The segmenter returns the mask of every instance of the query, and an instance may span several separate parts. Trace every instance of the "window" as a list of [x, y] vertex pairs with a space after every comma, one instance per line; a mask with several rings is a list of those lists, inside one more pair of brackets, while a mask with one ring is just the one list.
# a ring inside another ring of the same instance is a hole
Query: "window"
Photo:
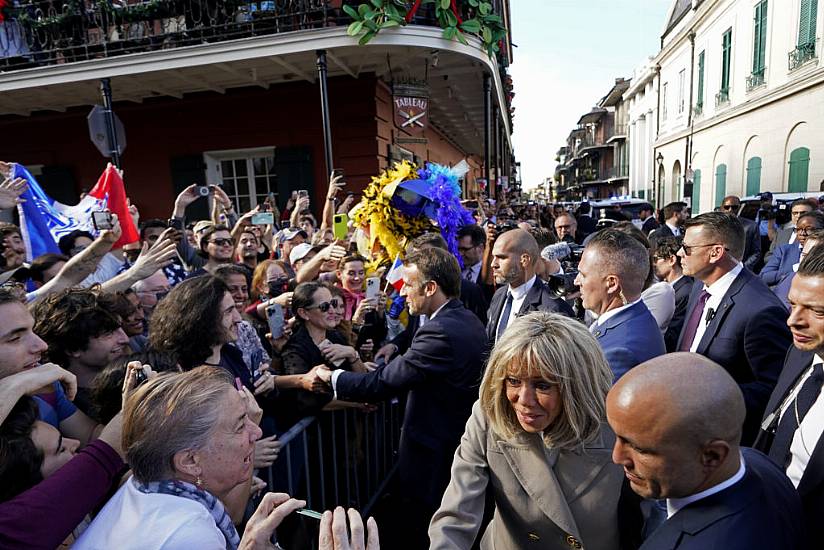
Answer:
[[266, 148], [232, 151], [214, 151], [205, 153], [204, 157], [206, 161], [209, 180], [219, 182], [222, 187], [234, 204], [236, 212], [241, 213], [247, 212], [263, 201], [270, 192], [275, 194], [276, 199], [278, 194], [277, 175], [275, 171], [275, 150], [271, 147]]
[[722, 40], [722, 70], [720, 91], [728, 96], [729, 90], [730, 73], [731, 53], [731, 41], [732, 29], [728, 29], [723, 35]]
[[797, 45], [800, 47], [812, 45], [814, 49], [816, 38], [817, 14], [817, 0], [801, 0], [798, 37]]
[[720, 205], [726, 195], [726, 182], [727, 168], [725, 164], [721, 164], [716, 167], [715, 177], [716, 175], [715, 200], [715, 204]]
[[662, 96], [661, 100], [662, 106], [662, 120], [666, 122], [667, 116], [667, 93], [668, 83], [664, 83], [662, 89]]
[[696, 169], [693, 174], [693, 178], [691, 199], [691, 209], [692, 215], [697, 215], [700, 211], [700, 197], [701, 175], [701, 169]]
[[760, 191], [760, 183], [762, 160], [760, 157], [752, 157], [747, 162], [746, 193], [748, 195], [757, 195]]
[[698, 83], [696, 107], [698, 112], [702, 110], [704, 98], [704, 80], [705, 58], [705, 51], [700, 51], [698, 58]]
[[763, 0], [755, 6], [754, 23], [753, 55], [752, 72], [753, 76], [758, 75], [762, 77], [762, 82], [765, 66], [765, 56], [767, 32], [767, 10], [768, 0]]
[[791, 151], [789, 162], [789, 192], [808, 192], [809, 165], [810, 159], [810, 150], [804, 146]]
[[684, 104], [685, 90], [684, 92], [685, 84], [685, 69], [682, 69], [679, 73], [679, 78], [678, 101], [678, 114], [683, 113], [684, 109]]

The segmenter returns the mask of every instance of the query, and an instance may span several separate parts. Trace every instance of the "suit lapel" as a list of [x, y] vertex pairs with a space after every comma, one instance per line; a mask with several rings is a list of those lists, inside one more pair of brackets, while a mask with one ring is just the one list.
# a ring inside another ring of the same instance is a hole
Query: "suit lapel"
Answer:
[[536, 278], [526, 297], [523, 301], [517, 313], [518, 317], [531, 311], [539, 310], [542, 299], [542, 281], [536, 277]]
[[731, 285], [719, 304], [714, 316], [708, 324], [697, 349], [696, 353], [704, 355], [723, 322], [725, 317], [729, 312], [734, 304], [734, 297], [743, 287], [749, 280], [747, 276], [747, 270], [745, 267], [738, 275]]
[[532, 437], [529, 444], [520, 444], [503, 441], [498, 441], [498, 445], [505, 457], [512, 471], [529, 496], [547, 517], [555, 523], [562, 530], [576, 537], [581, 538], [577, 526], [562, 489], [551, 466], [548, 461], [544, 451], [540, 437]]
[[488, 316], [488, 329], [487, 333], [491, 341], [494, 337], [505, 299], [506, 291], [506, 287], [502, 287], [503, 293], [500, 288], [493, 297]]
[[812, 352], [800, 352], [793, 345], [788, 352], [782, 372], [782, 374], [772, 394], [766, 410], [767, 414], [775, 411], [783, 402], [790, 391], [796, 384], [802, 373], [811, 365], [814, 355]]

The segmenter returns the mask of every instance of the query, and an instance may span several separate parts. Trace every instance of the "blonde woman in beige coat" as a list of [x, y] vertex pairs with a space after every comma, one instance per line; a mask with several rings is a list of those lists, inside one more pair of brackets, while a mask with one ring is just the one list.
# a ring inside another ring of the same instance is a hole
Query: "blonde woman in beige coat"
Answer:
[[492, 495], [497, 509], [482, 538], [481, 549], [500, 550], [535, 548], [605, 550], [620, 549], [618, 511], [624, 473], [610, 460], [614, 437], [605, 420], [605, 398], [614, 377], [597, 342], [581, 323], [561, 315], [538, 312], [517, 318], [494, 347], [481, 387], [479, 400], [475, 404], [452, 465], [451, 481], [429, 527], [430, 549], [470, 550], [481, 525], [487, 493]]

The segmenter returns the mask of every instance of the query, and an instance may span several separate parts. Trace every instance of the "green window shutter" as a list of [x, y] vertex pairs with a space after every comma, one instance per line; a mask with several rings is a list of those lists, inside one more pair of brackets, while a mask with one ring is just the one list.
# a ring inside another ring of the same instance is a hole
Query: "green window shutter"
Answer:
[[693, 173], [692, 199], [691, 202], [691, 211], [693, 215], [697, 215], [700, 211], [701, 180], [701, 169], [696, 169]]
[[765, 55], [767, 31], [767, 0], [764, 0], [755, 6], [754, 27], [753, 56], [753, 61], [752, 72], [755, 74], [763, 72], [765, 64]]
[[751, 157], [747, 163], [747, 170], [746, 193], [748, 195], [757, 195], [760, 191], [760, 182], [762, 161], [760, 157]]
[[805, 147], [795, 149], [791, 152], [789, 162], [789, 181], [788, 192], [808, 192], [809, 165], [810, 157], [810, 150]]
[[716, 167], [715, 180], [716, 178], [715, 195], [715, 204], [720, 205], [726, 195], [726, 182], [727, 168], [725, 164], [721, 164]]
[[722, 44], [722, 66], [721, 89], [723, 91], [728, 91], [729, 89], [730, 70], [731, 50], [731, 38], [732, 30], [728, 29], [723, 35]]
[[817, 0], [801, 0], [799, 22], [798, 40], [797, 45], [801, 46], [814, 43], [815, 39], [817, 19]]
[[697, 101], [696, 105], [699, 107], [703, 107], [704, 93], [704, 74], [705, 56], [705, 52], [701, 51], [698, 58], [698, 82], [697, 97]]

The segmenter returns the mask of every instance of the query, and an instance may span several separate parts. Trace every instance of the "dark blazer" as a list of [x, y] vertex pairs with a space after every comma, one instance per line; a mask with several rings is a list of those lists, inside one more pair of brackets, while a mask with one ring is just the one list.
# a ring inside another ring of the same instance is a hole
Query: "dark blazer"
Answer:
[[581, 239], [585, 238], [586, 236], [595, 232], [597, 227], [597, 221], [590, 215], [582, 215], [577, 218], [577, 227], [576, 234], [581, 235]]
[[641, 230], [644, 232], [645, 236], [649, 236], [649, 234], [660, 226], [658, 222], [654, 216], [650, 216], [643, 222]]
[[744, 227], [745, 233], [745, 248], [743, 256], [741, 260], [744, 265], [749, 269], [754, 272], [761, 266], [761, 239], [758, 225], [753, 221], [746, 218], [738, 217]]
[[657, 323], [642, 300], [613, 316], [609, 318], [602, 324], [591, 330], [600, 345], [613, 372], [615, 381], [633, 367], [652, 358], [665, 354], [666, 350], [663, 337]]
[[794, 228], [790, 222], [777, 229], [775, 237], [771, 243], [769, 248], [764, 257], [764, 261], [768, 262], [771, 257], [779, 246], [790, 243], [790, 240], [794, 232]]
[[[783, 359], [793, 340], [786, 324], [788, 313], [781, 302], [757, 276], [745, 268], [737, 276], [720, 303], [715, 316], [709, 323], [696, 351], [723, 366], [740, 386], [745, 400], [747, 412], [741, 444], [748, 445], [754, 441], [764, 409], [779, 376]], [[687, 315], [691, 312], [704, 286], [696, 280], [687, 307]], [[683, 328], [678, 343], [679, 348], [684, 334]]]
[[399, 451], [399, 474], [404, 493], [435, 511], [449, 480], [449, 470], [454, 452], [458, 445], [473, 404], [477, 397], [483, 366], [486, 338], [484, 328], [476, 316], [467, 310], [457, 299], [452, 299], [435, 317], [416, 330], [408, 350], [384, 366], [368, 373], [343, 372], [336, 380], [337, 398], [355, 402], [379, 401], [409, 390]]
[[[670, 237], [674, 236], [674, 235], [670, 227], [665, 223], [662, 223], [649, 237], [656, 239], [666, 237]], [[683, 231], [681, 234], [683, 235]]]
[[477, 316], [482, 324], [486, 324], [487, 320], [488, 301], [481, 286], [468, 280], [461, 278], [461, 290], [460, 299], [466, 308]]
[[[536, 276], [535, 282], [528, 292], [526, 297], [516, 315], [521, 316], [534, 311], [542, 311], [552, 313], [557, 313], [574, 318], [574, 312], [567, 302], [553, 295], [545, 282]], [[488, 320], [486, 328], [487, 339], [490, 346], [495, 345], [498, 323], [504, 307], [508, 286], [504, 285], [497, 290], [492, 299], [487, 316]]]
[[768, 458], [756, 450], [743, 448], [742, 452], [746, 466], [746, 473], [739, 482], [720, 492], [687, 505], [663, 523], [645, 540], [640, 550], [705, 550], [712, 549], [739, 550], [766, 550], [814, 548], [819, 546], [804, 546], [804, 527], [801, 516], [801, 503], [797, 493], [788, 479]]
[[760, 278], [768, 285], [771, 286], [778, 284], [786, 275], [793, 272], [793, 266], [800, 261], [801, 248], [798, 243], [782, 245], [776, 249], [770, 259], [762, 269], [759, 274]]
[[[816, 442], [808, 442], [813, 451], [797, 488], [806, 520], [808, 544], [808, 548], [824, 548], [824, 524], [821, 520], [824, 509], [824, 436]], [[778, 410], [791, 391], [795, 388], [801, 376], [809, 369], [815, 356], [814, 352], [805, 352], [791, 346], [787, 354], [782, 372], [765, 410], [765, 418]], [[765, 453], [769, 453], [772, 440], [761, 431], [754, 447]]]
[[665, 334], [665, 341], [667, 352], [673, 352], [677, 350], [677, 345], [681, 330], [685, 321], [687, 308], [694, 280], [691, 276], [683, 276], [672, 285], [675, 292], [675, 309], [669, 325]]

